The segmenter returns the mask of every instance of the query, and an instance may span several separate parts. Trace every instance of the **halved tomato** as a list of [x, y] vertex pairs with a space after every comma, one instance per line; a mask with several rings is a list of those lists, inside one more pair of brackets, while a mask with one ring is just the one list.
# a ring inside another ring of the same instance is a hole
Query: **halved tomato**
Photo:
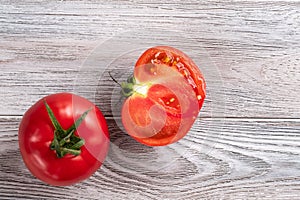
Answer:
[[122, 122], [126, 131], [130, 135], [136, 140], [148, 146], [164, 146], [175, 142], [184, 137], [192, 126], [203, 104], [205, 96], [205, 91], [206, 85], [202, 74], [194, 62], [184, 53], [172, 47], [158, 46], [149, 49], [143, 53], [137, 62], [134, 71], [134, 76], [128, 79], [127, 83], [122, 83], [122, 91], [125, 97], [129, 97], [125, 101], [122, 108]]
[[127, 98], [122, 107], [122, 122], [128, 134], [141, 143], [151, 146], [161, 146], [173, 143], [184, 137], [194, 122], [198, 114], [199, 109], [199, 105], [194, 91], [180, 73], [173, 69], [165, 66], [157, 67], [153, 73], [149, 73], [149, 69], [147, 65], [136, 68], [134, 74], [136, 81], [132, 88], [133, 94]]

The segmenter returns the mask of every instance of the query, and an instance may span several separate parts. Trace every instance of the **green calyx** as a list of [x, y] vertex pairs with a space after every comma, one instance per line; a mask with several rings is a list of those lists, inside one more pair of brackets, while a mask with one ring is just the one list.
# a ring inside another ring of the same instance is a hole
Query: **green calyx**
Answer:
[[136, 80], [134, 76], [133, 75], [128, 78], [126, 82], [122, 82], [121, 84], [112, 76], [110, 72], [109, 71], [109, 75], [115, 83], [116, 83], [122, 88], [121, 93], [123, 96], [127, 98], [127, 97], [131, 96], [134, 92], [134, 87], [136, 84]]
[[122, 87], [121, 93], [124, 97], [128, 97], [132, 95], [134, 92], [134, 88], [133, 88], [136, 83], [136, 81], [134, 77], [132, 76], [130, 76], [127, 80], [127, 82], [125, 82], [121, 83], [121, 89]]
[[74, 134], [77, 128], [82, 122], [91, 109], [88, 110], [83, 113], [75, 122], [71, 127], [66, 130], [62, 128], [60, 124], [54, 115], [54, 114], [50, 107], [45, 100], [44, 103], [46, 107], [49, 117], [55, 129], [54, 132], [54, 138], [50, 145], [50, 149], [55, 151], [58, 158], [62, 158], [63, 157], [67, 154], [71, 154], [75, 156], [79, 155], [81, 152], [81, 147], [85, 144], [84, 139], [83, 139], [79, 137]]

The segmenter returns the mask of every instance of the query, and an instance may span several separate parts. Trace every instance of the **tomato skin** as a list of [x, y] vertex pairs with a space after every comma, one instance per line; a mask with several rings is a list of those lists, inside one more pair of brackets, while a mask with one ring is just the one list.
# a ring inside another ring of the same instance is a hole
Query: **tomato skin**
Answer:
[[[36, 103], [25, 113], [19, 127], [19, 145], [21, 154], [25, 164], [32, 174], [42, 181], [51, 185], [61, 186], [72, 185], [90, 177], [102, 164], [108, 151], [109, 145], [109, 134], [105, 119], [100, 110], [91, 102], [79, 96], [68, 93], [60, 93], [47, 96]], [[50, 145], [54, 137], [54, 128], [46, 109], [44, 102], [45, 100], [51, 108], [55, 116], [63, 129], [68, 129], [80, 115], [92, 107], [92, 109], [76, 130], [75, 135], [85, 139], [85, 144], [81, 147], [81, 151], [80, 155], [76, 156], [68, 154], [62, 158], [58, 158], [54, 150], [50, 150]]]

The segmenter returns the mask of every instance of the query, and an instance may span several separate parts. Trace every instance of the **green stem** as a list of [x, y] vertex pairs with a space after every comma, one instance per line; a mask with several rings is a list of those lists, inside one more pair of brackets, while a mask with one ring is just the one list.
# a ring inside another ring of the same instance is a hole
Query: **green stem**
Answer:
[[122, 95], [122, 96], [126, 97], [126, 98], [130, 96], [134, 93], [134, 89], [133, 88], [135, 84], [136, 86], [136, 80], [134, 76], [133, 75], [129, 77], [128, 76], [127, 82], [122, 82], [121, 84], [112, 76], [110, 72], [108, 72], [110, 77], [111, 77], [113, 81], [119, 85], [122, 89], [121, 93]]
[[70, 142], [70, 137], [73, 135], [74, 131], [75, 130], [71, 131], [70, 132], [66, 137], [64, 137], [61, 141], [60, 139], [59, 145], [62, 146], [67, 143]]
[[53, 140], [50, 145], [50, 149], [55, 151], [58, 158], [62, 158], [63, 157], [67, 154], [71, 154], [76, 156], [81, 154], [81, 147], [85, 144], [84, 139], [81, 138], [75, 135], [75, 132], [87, 115], [92, 109], [92, 108], [89, 109], [82, 114], [75, 122], [71, 127], [66, 130], [62, 128], [62, 127], [58, 121], [49, 105], [47, 103], [44, 99], [44, 103], [46, 107], [49, 117], [55, 129], [54, 132], [54, 136]]

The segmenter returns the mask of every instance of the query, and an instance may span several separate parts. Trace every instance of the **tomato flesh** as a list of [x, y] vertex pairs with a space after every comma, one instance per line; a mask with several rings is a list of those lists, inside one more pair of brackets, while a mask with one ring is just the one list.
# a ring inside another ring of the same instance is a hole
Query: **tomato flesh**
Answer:
[[193, 61], [185, 54], [179, 50], [168, 46], [158, 46], [146, 50], [140, 57], [136, 63], [134, 71], [134, 75], [136, 83], [141, 90], [133, 88], [133, 94], [125, 100], [122, 109], [122, 120], [124, 127], [128, 134], [141, 143], [151, 146], [162, 146], [170, 144], [179, 140], [185, 136], [193, 124], [204, 102], [206, 85], [202, 73]]
[[145, 65], [153, 65], [155, 66], [163, 64], [173, 68], [182, 74], [182, 75], [188, 82], [195, 92], [199, 103], [199, 110], [202, 106], [206, 95], [205, 89], [206, 91], [206, 84], [203, 76], [201, 72], [197, 66], [186, 54], [179, 50], [172, 47], [166, 46], [157, 46], [147, 50], [141, 55], [136, 64], [136, 68]]
[[161, 146], [170, 144], [179, 140], [186, 134], [194, 122], [198, 114], [199, 106], [195, 93], [193, 89], [180, 73], [174, 69], [163, 65], [153, 68], [149, 65], [146, 65], [135, 68], [134, 75], [139, 86], [144, 90], [135, 90], [132, 96], [129, 97], [124, 103], [122, 109], [122, 122], [127, 132], [136, 140], [146, 145], [153, 146]]

